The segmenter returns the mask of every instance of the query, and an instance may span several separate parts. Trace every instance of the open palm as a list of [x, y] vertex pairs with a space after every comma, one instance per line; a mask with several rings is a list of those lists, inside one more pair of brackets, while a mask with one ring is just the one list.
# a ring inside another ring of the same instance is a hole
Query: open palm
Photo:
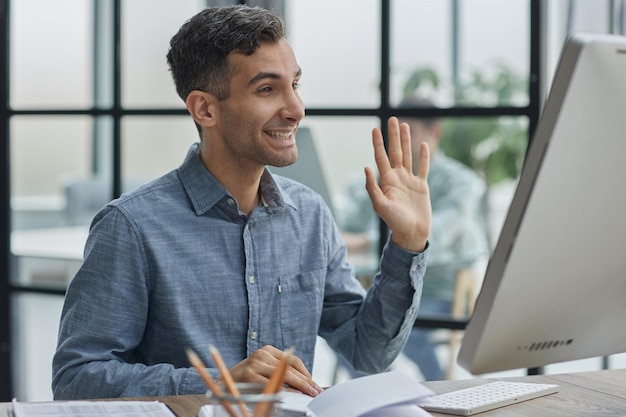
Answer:
[[373, 129], [372, 136], [375, 158], [380, 178], [380, 184], [373, 170], [369, 167], [365, 169], [366, 179], [366, 187], [375, 211], [386, 222], [392, 233], [391, 238], [394, 243], [408, 250], [418, 252], [424, 249], [430, 232], [432, 213], [427, 179], [429, 167], [429, 149], [427, 143], [421, 143], [419, 156], [417, 176], [413, 172], [410, 132], [408, 124], [400, 124], [396, 117], [391, 117], [388, 121], [389, 143], [389, 152], [385, 150], [383, 138], [381, 130], [377, 128]]

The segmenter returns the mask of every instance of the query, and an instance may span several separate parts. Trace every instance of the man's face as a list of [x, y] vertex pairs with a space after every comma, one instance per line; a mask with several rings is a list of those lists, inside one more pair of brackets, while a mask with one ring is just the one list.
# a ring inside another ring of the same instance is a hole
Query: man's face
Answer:
[[230, 93], [229, 98], [220, 102], [220, 118], [219, 123], [225, 147], [236, 162], [245, 165], [261, 165], [284, 166], [294, 163], [298, 156], [295, 135], [298, 125], [304, 116], [304, 105], [297, 91], [301, 70], [297, 63], [293, 51], [285, 39], [275, 43], [264, 43], [250, 56], [233, 52], [229, 57], [229, 63], [235, 70], [230, 82]]

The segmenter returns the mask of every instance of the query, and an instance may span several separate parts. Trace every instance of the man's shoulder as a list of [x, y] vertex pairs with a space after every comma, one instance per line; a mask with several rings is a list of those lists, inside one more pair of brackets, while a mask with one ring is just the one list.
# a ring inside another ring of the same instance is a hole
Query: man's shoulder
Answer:
[[453, 178], [460, 181], [464, 180], [467, 181], [471, 181], [484, 182], [483, 178], [473, 169], [460, 161], [443, 154], [437, 156], [437, 161], [432, 166], [432, 172], [436, 174]]
[[130, 191], [124, 193], [118, 198], [108, 204], [114, 207], [124, 207], [128, 208], [136, 206], [142, 206], [164, 200], [174, 196], [182, 191], [181, 183], [174, 170], [169, 173], [155, 179], [146, 181], [145, 183]]
[[141, 185], [133, 190], [125, 193], [108, 203], [97, 213], [92, 221], [92, 227], [98, 224], [107, 224], [109, 228], [116, 228], [125, 224], [132, 224], [136, 227], [153, 227], [157, 224], [168, 225], [180, 218], [183, 212], [189, 210], [189, 204], [182, 186], [175, 175], [167, 174]]

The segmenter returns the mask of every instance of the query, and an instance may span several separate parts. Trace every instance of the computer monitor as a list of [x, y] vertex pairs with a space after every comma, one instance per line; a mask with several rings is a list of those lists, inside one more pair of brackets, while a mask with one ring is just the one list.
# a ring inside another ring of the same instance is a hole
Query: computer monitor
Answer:
[[307, 186], [320, 194], [332, 211], [333, 207], [332, 198], [321, 162], [319, 153], [316, 146], [311, 129], [307, 126], [300, 126], [297, 131], [296, 138], [299, 154], [298, 160], [293, 164], [283, 167], [269, 167], [271, 172], [297, 181]]
[[496, 246], [489, 261], [475, 308], [464, 335], [458, 358], [459, 364], [473, 375], [522, 368], [534, 368], [558, 362], [609, 355], [626, 351], [626, 217], [626, 37], [596, 34], [575, 34], [564, 45], [551, 89], [534, 136], [531, 142], [518, 184]]

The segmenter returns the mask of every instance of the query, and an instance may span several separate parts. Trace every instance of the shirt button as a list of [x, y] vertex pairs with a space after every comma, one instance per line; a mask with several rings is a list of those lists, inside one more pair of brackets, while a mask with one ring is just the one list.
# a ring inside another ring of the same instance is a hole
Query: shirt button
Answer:
[[411, 266], [411, 271], [414, 272], [417, 270], [418, 266], [419, 265], [415, 264]]
[[254, 284], [255, 282], [255, 278], [254, 276], [250, 276], [249, 278], [249, 282], [250, 284]]
[[256, 340], [257, 336], [258, 336], [256, 331], [252, 331], [250, 335], [250, 338], [254, 340]]
[[235, 203], [235, 201], [231, 198], [230, 197], [227, 201], [227, 203], [231, 206], [233, 206]]

